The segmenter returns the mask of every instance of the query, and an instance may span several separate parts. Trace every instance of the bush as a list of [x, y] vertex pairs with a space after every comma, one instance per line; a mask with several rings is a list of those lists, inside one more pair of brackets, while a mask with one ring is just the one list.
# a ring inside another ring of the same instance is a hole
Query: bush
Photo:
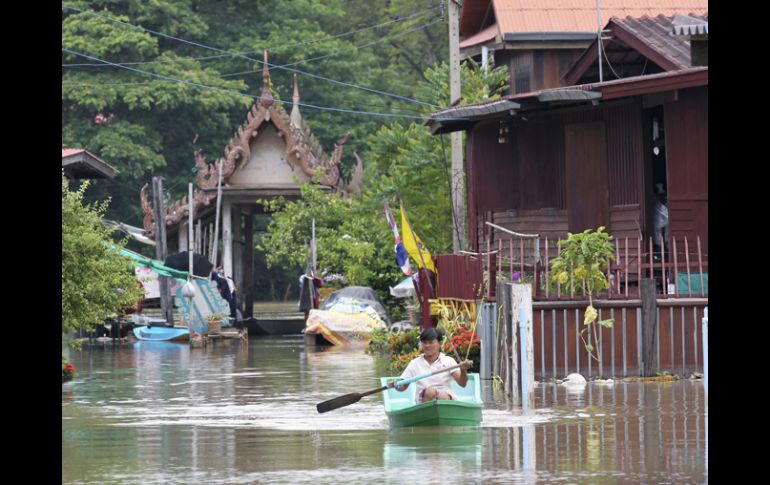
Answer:
[[66, 358], [62, 356], [62, 384], [72, 380], [77, 376], [76, 370], [73, 364], [69, 363]]

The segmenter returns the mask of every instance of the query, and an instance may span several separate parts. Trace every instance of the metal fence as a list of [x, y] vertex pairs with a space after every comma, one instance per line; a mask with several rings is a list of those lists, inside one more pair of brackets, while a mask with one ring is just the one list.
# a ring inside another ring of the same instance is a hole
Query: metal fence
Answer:
[[[642, 370], [642, 331], [641, 300], [593, 300], [601, 319], [613, 318], [614, 322], [611, 328], [602, 327], [598, 335], [597, 361], [585, 348], [579, 336], [588, 301], [556, 302], [534, 301], [535, 374], [538, 380], [563, 377], [575, 371], [587, 377], [620, 377], [640, 375]], [[708, 303], [708, 299], [670, 299], [658, 302], [655, 332], [655, 367], [658, 371], [687, 376], [694, 372], [703, 372], [701, 317]]]

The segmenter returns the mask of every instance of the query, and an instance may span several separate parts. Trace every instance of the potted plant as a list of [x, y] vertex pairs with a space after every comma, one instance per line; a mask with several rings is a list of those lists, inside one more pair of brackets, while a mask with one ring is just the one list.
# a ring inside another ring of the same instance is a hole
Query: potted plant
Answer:
[[221, 332], [221, 325], [224, 318], [220, 313], [215, 313], [206, 317], [206, 321], [208, 328], [209, 333], [216, 333]]
[[[611, 241], [613, 237], [604, 231], [605, 227], [601, 226], [595, 232], [589, 229], [577, 234], [568, 233], [568, 239], [559, 241], [562, 246], [559, 256], [551, 261], [551, 281], [560, 287], [563, 292], [568, 293], [574, 289], [575, 294], [582, 294], [588, 297], [589, 303], [584, 314], [584, 327], [579, 333], [586, 349], [597, 362], [601, 360], [601, 355], [597, 336], [599, 329], [596, 325], [607, 327], [612, 327], [614, 319], [597, 320], [598, 312], [593, 306], [593, 296], [610, 287], [605, 273], [609, 265], [610, 261], [614, 259], [614, 247]], [[594, 352], [594, 348], [599, 354], [598, 359]], [[582, 334], [588, 333], [586, 340]]]

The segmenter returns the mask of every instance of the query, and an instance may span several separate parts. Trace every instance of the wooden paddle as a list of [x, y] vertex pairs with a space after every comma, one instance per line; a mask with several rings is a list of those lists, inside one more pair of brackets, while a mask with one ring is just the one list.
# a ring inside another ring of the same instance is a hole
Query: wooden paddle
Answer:
[[456, 365], [445, 368], [398, 381], [392, 381], [388, 385], [361, 393], [352, 393], [345, 395], [317, 404], [317, 412], [322, 413], [336, 409], [356, 403], [363, 397], [383, 391], [391, 387], [401, 386], [441, 373], [450, 371], [461, 367], [461, 363]]

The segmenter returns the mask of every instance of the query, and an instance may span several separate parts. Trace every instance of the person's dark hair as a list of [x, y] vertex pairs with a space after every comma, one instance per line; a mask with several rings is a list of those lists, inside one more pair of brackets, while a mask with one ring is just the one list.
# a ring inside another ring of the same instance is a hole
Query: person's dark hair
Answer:
[[442, 330], [435, 328], [425, 328], [421, 333], [419, 339], [421, 342], [435, 340], [439, 340], [439, 341], [443, 340], [443, 334]]

